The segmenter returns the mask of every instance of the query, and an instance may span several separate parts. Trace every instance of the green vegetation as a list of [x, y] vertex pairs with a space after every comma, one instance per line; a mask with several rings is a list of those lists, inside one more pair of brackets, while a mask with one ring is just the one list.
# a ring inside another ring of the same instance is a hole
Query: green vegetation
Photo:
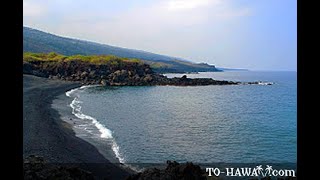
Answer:
[[27, 62], [38, 61], [48, 61], [57, 62], [76, 61], [80, 61], [87, 62], [91, 64], [101, 65], [102, 64], [106, 64], [117, 65], [123, 63], [136, 63], [143, 64], [142, 60], [136, 59], [118, 57], [113, 55], [77, 55], [67, 56], [59, 54], [54, 52], [46, 53], [37, 53], [25, 52], [23, 55], [23, 61]]

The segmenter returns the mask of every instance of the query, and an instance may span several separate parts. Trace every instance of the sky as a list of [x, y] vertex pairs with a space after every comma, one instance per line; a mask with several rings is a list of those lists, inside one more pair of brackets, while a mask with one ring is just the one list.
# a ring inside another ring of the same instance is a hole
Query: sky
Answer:
[[187, 59], [196, 62], [205, 62], [219, 67], [236, 68], [244, 68], [252, 70], [282, 70], [297, 71], [297, 0], [116, 0], [23, 0], [23, 25], [58, 35], [97, 42], [106, 44], [140, 50]]

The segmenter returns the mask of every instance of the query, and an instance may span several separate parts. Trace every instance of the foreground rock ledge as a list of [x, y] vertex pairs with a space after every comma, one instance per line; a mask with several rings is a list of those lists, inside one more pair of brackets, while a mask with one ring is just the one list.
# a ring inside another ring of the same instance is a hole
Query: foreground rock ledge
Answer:
[[[104, 177], [98, 177], [93, 174], [92, 173], [74, 165], [62, 164], [50, 164], [45, 162], [44, 158], [37, 156], [30, 156], [24, 159], [23, 170], [23, 175], [25, 180], [40, 179], [86, 179], [90, 180], [101, 179], [109, 179]], [[142, 172], [131, 175], [124, 179], [129, 180], [189, 180], [206, 180], [208, 179], [213, 180], [228, 179], [228, 178], [213, 176], [209, 177], [207, 172], [202, 168], [198, 165], [193, 164], [192, 162], [182, 163], [181, 164], [174, 161], [167, 161], [167, 165], [165, 169], [152, 168], [148, 168]], [[282, 180], [296, 180], [298, 177], [272, 177], [274, 178], [268, 177], [259, 178], [251, 177], [241, 177], [241, 179], [256, 180], [269, 180], [273, 179]]]
[[168, 78], [163, 75], [155, 73], [148, 64], [135, 63], [135, 62], [123, 64], [121, 65], [105, 64], [98, 65], [80, 61], [53, 62], [47, 61], [32, 61], [28, 62], [23, 62], [23, 73], [47, 78], [81, 82], [87, 85], [99, 84], [109, 86], [153, 86], [157, 85], [190, 86], [217, 85], [228, 85], [251, 84], [258, 84], [262, 82], [251, 82], [245, 83], [229, 81], [225, 81], [215, 80], [211, 78], [195, 78], [193, 79], [189, 78], [185, 75], [180, 78]]

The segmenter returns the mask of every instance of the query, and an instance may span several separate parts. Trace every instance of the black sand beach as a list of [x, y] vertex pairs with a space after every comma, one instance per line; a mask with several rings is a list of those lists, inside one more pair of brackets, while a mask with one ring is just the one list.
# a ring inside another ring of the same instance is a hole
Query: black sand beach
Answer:
[[51, 108], [52, 102], [56, 97], [71, 89], [81, 86], [79, 83], [51, 80], [29, 75], [24, 75], [23, 78], [23, 158], [27, 157], [30, 155], [35, 155], [43, 157], [49, 163], [76, 163], [82, 168], [91, 172], [98, 178], [106, 177], [108, 179], [125, 179], [130, 173], [114, 164], [113, 164], [102, 155], [98, 151], [93, 145], [75, 136], [75, 134], [69, 124], [61, 120], [59, 113], [55, 109]]

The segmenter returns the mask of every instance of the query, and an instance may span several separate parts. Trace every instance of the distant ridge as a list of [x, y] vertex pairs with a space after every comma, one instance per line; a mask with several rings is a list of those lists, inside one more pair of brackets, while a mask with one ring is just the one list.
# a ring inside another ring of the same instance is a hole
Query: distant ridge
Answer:
[[[38, 51], [39, 52], [50, 52], [54, 51], [66, 55], [70, 55], [81, 54], [85, 55], [102, 54], [110, 54], [117, 53], [113, 55], [134, 58], [144, 58], [149, 60], [168, 61], [177, 59], [182, 60], [181, 58], [172, 57], [148, 52], [140, 50], [129, 49], [125, 48], [107, 45], [88, 41], [69, 38], [63, 37], [48, 33], [38, 30], [27, 27], [23, 27], [23, 31], [24, 39], [23, 43], [24, 47], [24, 51], [34, 52]], [[37, 45], [45, 45], [41, 47]], [[38, 40], [38, 43], [33, 41]]]
[[210, 71], [219, 71], [214, 65], [210, 65], [205, 63], [193, 63], [184, 59], [180, 58], [157, 54], [144, 51], [124, 48], [103, 44], [87, 41], [63, 37], [48, 33], [42, 31], [27, 27], [23, 27], [23, 51], [26, 52], [45, 53], [54, 52], [65, 55], [74, 55], [78, 54], [85, 55], [94, 55], [111, 54], [122, 57], [135, 58], [143, 60], [147, 63], [151, 65], [156, 71], [164, 73], [167, 72], [187, 72]]

